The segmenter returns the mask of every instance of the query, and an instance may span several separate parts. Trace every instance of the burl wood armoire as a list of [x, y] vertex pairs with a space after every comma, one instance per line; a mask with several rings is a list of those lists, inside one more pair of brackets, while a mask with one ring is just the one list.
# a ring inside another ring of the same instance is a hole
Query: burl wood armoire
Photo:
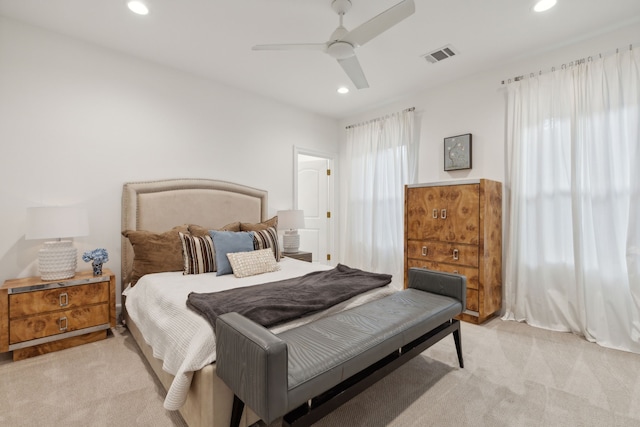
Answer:
[[418, 267], [461, 274], [467, 276], [467, 297], [466, 310], [459, 318], [474, 323], [482, 323], [500, 310], [502, 299], [502, 183], [485, 179], [476, 180], [453, 181], [405, 186], [405, 288], [409, 268]]

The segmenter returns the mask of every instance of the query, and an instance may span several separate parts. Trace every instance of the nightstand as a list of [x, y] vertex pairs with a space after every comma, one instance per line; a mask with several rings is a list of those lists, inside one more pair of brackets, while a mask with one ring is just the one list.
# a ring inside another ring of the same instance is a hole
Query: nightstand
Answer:
[[312, 254], [311, 252], [307, 252], [299, 251], [300, 252], [288, 253], [283, 253], [284, 256], [308, 262], [312, 262]]
[[108, 329], [116, 326], [115, 295], [115, 276], [109, 269], [104, 269], [102, 275], [94, 277], [92, 271], [78, 272], [73, 278], [55, 281], [44, 281], [39, 277], [32, 277], [7, 280], [0, 289], [0, 352], [12, 351], [14, 361], [99, 340], [106, 338]]

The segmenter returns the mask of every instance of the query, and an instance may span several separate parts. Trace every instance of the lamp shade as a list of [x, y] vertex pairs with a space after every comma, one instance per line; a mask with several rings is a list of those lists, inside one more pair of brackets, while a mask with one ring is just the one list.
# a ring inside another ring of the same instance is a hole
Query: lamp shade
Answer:
[[305, 228], [304, 210], [282, 210], [277, 212], [278, 220], [278, 228], [282, 230], [295, 230]]
[[85, 236], [89, 234], [88, 217], [86, 209], [78, 207], [31, 207], [27, 209], [27, 226], [25, 238], [29, 240], [71, 237]]

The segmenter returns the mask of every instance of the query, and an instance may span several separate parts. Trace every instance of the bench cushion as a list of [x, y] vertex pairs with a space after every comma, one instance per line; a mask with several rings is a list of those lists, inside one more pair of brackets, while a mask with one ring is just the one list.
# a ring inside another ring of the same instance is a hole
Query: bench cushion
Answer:
[[353, 375], [454, 317], [462, 311], [462, 306], [459, 300], [451, 297], [424, 292], [416, 289], [406, 289], [387, 297], [279, 334], [278, 337], [287, 343], [288, 353], [288, 407], [293, 408], [305, 402], [308, 398], [331, 388]]

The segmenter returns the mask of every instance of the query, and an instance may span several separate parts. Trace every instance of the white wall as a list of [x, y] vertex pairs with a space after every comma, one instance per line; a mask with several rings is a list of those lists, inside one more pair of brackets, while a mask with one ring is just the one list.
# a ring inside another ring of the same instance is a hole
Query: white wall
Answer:
[[[175, 178], [212, 178], [237, 182], [269, 191], [270, 213], [293, 207], [293, 146], [325, 152], [337, 152], [338, 130], [334, 119], [319, 116], [173, 69], [124, 55], [84, 42], [0, 17], [0, 213], [0, 283], [9, 278], [37, 275], [37, 252], [43, 241], [25, 241], [25, 211], [28, 206], [51, 205], [81, 205], [89, 208], [91, 235], [75, 239], [79, 253], [98, 247], [107, 247], [111, 258], [105, 266], [120, 274], [120, 227], [121, 191], [123, 182]], [[91, 268], [79, 258], [79, 269]]]
[[[519, 75], [528, 75], [532, 72], [549, 71], [553, 66], [557, 67], [575, 60], [600, 53], [611, 52], [618, 48], [627, 49], [629, 44], [636, 43], [635, 48], [640, 48], [640, 22], [622, 29], [558, 48], [536, 56], [514, 62], [508, 66], [497, 68], [404, 98], [379, 109], [356, 115], [340, 121], [340, 127], [378, 117], [410, 107], [416, 107], [416, 121], [420, 123], [419, 182], [428, 182], [472, 178], [487, 178], [504, 182], [505, 178], [505, 90], [500, 81]], [[472, 133], [473, 169], [448, 172], [443, 171], [443, 138], [467, 133]], [[345, 132], [341, 132], [341, 147], [344, 147]], [[446, 65], [442, 62], [431, 66]], [[453, 66], [455, 62], [450, 62], [447, 66]], [[455, 61], [455, 57], [446, 61]]]

